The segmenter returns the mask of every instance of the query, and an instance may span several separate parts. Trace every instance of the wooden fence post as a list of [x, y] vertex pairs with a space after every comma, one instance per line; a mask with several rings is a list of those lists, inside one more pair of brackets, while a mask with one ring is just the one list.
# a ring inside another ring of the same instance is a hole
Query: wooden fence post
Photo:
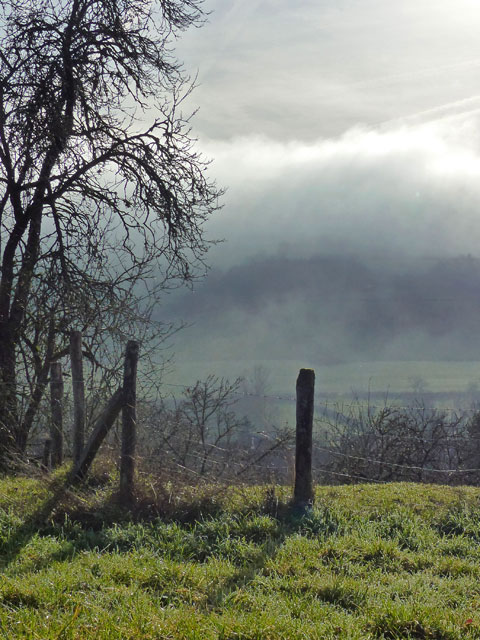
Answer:
[[73, 458], [74, 466], [78, 465], [80, 461], [84, 446], [85, 430], [85, 399], [82, 351], [82, 333], [79, 331], [72, 331], [70, 337], [70, 350], [72, 381], [72, 385], [74, 408], [73, 439]]
[[304, 508], [313, 504], [314, 496], [312, 474], [312, 442], [315, 374], [313, 369], [301, 369], [298, 376], [296, 386], [296, 447], [295, 470], [294, 504], [298, 507]]
[[121, 451], [120, 474], [120, 496], [124, 501], [129, 502], [133, 496], [136, 438], [136, 379], [139, 348], [138, 342], [134, 341], [128, 341], [125, 356], [123, 387], [124, 401], [122, 412], [122, 436]]
[[42, 468], [46, 471], [50, 471], [51, 467], [51, 445], [52, 443], [50, 438], [46, 438], [44, 444], [44, 446], [42, 458]]
[[101, 414], [96, 421], [79, 461], [75, 466], [71, 477], [73, 482], [81, 480], [85, 478], [92, 463], [102, 443], [120, 412], [123, 405], [123, 390], [120, 386], [109, 400]]
[[50, 437], [52, 442], [51, 459], [52, 468], [55, 468], [63, 463], [63, 426], [62, 407], [64, 386], [63, 381], [61, 364], [57, 362], [51, 363], [51, 379], [50, 383], [51, 397], [51, 433]]

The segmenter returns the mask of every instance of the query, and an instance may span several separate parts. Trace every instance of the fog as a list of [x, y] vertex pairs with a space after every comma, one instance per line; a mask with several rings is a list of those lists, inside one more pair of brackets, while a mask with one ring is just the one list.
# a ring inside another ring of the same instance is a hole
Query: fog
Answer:
[[157, 313], [162, 319], [181, 320], [190, 325], [176, 336], [173, 347], [177, 363], [199, 363], [195, 373], [219, 373], [209, 368], [212, 361], [238, 363], [237, 372], [253, 363], [288, 361], [321, 366], [352, 362], [479, 360], [480, 238], [480, 51], [478, 6], [471, 0], [406, 0], [402, 3], [301, 0], [297, 3], [250, 0], [207, 0], [205, 8], [213, 10], [205, 27], [187, 33], [178, 43], [178, 52], [193, 76], [198, 71], [198, 87], [184, 104], [185, 110], [201, 107], [192, 122], [200, 151], [213, 160], [209, 172], [226, 191], [222, 209], [205, 225], [208, 238], [224, 241], [212, 246], [207, 259], [212, 269], [205, 280], [168, 297]]
[[358, 126], [337, 138], [283, 143], [259, 136], [205, 144], [205, 151], [215, 158], [211, 171], [221, 183], [229, 180], [223, 208], [206, 229], [212, 238], [226, 238], [209, 253], [212, 270], [205, 281], [171, 299], [161, 313], [189, 323], [174, 347], [179, 360], [237, 360], [306, 359], [323, 364], [363, 360], [447, 360], [480, 359], [480, 263], [477, 257], [480, 238], [480, 170], [478, 114], [469, 112], [422, 123], [392, 125], [376, 130]]
[[292, 141], [284, 143], [258, 137], [206, 144], [206, 153], [215, 159], [212, 169], [221, 184], [229, 185], [224, 208], [211, 226], [212, 233], [228, 241], [210, 253], [215, 264], [231, 264], [245, 261], [252, 257], [279, 252], [292, 256], [350, 252], [390, 261], [395, 257], [416, 256], [451, 256], [476, 252], [480, 239], [479, 208], [480, 198], [479, 115], [468, 113], [418, 125], [405, 125], [377, 130], [357, 127], [334, 139], [319, 139], [308, 144]]

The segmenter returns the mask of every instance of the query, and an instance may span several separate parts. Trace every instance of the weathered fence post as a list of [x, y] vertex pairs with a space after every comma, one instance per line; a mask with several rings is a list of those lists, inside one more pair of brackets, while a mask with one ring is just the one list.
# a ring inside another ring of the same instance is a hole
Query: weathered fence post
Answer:
[[313, 369], [301, 369], [298, 376], [296, 386], [296, 447], [295, 470], [294, 504], [299, 507], [303, 508], [313, 504], [314, 496], [312, 474], [312, 442], [315, 374]]
[[139, 348], [138, 342], [134, 341], [129, 341], [126, 348], [123, 386], [124, 402], [122, 412], [122, 436], [121, 451], [120, 474], [120, 497], [127, 502], [131, 500], [133, 493], [136, 438], [136, 379]]
[[45, 471], [49, 471], [51, 468], [51, 445], [52, 443], [50, 438], [46, 438], [44, 444], [42, 459], [42, 467]]
[[94, 424], [86, 446], [85, 446], [79, 461], [75, 466], [71, 477], [72, 483], [84, 479], [102, 443], [120, 412], [123, 405], [123, 390], [120, 386], [109, 400], [104, 409]]
[[82, 333], [79, 331], [72, 331], [70, 337], [70, 350], [74, 412], [73, 435], [73, 461], [75, 466], [79, 464], [84, 446], [85, 430], [85, 399], [82, 352]]
[[51, 363], [51, 379], [50, 383], [51, 397], [51, 428], [50, 435], [52, 443], [51, 456], [52, 469], [62, 464], [63, 460], [63, 425], [62, 412], [63, 392], [64, 388], [63, 381], [61, 364], [57, 362]]

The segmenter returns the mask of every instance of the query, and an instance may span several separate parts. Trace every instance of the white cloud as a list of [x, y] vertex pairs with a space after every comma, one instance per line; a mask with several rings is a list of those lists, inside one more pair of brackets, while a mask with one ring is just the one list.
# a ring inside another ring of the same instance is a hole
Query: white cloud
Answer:
[[224, 209], [211, 225], [211, 234], [227, 238], [228, 242], [213, 252], [212, 259], [223, 262], [241, 262], [258, 254], [285, 251], [295, 254], [309, 255], [321, 251], [346, 251], [389, 256], [478, 254], [480, 239], [480, 115], [469, 113], [422, 124], [405, 124], [376, 130], [357, 126], [336, 139], [320, 139], [308, 144], [301, 141], [282, 142], [261, 136], [235, 138], [229, 141], [204, 141], [202, 145], [207, 155], [213, 158], [212, 172], [220, 183], [228, 187]]

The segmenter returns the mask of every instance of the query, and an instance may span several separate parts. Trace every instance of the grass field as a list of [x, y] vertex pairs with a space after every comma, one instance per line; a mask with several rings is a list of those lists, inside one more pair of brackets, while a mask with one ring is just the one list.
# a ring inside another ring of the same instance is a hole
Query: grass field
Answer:
[[432, 638], [441, 639], [480, 638], [480, 489], [404, 484], [318, 487], [315, 508], [303, 517], [288, 508], [289, 490], [284, 488], [216, 488], [176, 491], [167, 486], [162, 495], [166, 508], [163, 518], [156, 517], [154, 508], [138, 508], [134, 519], [116, 505], [111, 485], [65, 494], [44, 479], [6, 478], [0, 481], [0, 637], [11, 639], [214, 639]]
[[[324, 365], [314, 362], [280, 360], [257, 363], [248, 361], [214, 361], [176, 362], [174, 370], [164, 377], [164, 391], [166, 395], [181, 395], [181, 385], [190, 385], [210, 374], [234, 380], [238, 376], [250, 377], [256, 364], [260, 364], [266, 374], [267, 386], [262, 393], [264, 404], [264, 414], [268, 416], [267, 423], [279, 425], [295, 425], [295, 385], [300, 367], [314, 368], [316, 377], [315, 390], [316, 418], [320, 418], [326, 406], [333, 412], [337, 408], [343, 413], [348, 413], [350, 404], [378, 406], [388, 405], [413, 406], [423, 403], [425, 407], [461, 411], [468, 411], [480, 405], [480, 362], [433, 361], [374, 361]], [[252, 412], [251, 397], [242, 398], [241, 393], [237, 396], [237, 409], [240, 415], [246, 414], [254, 424], [258, 417], [258, 408]], [[420, 382], [420, 388], [414, 386]]]
[[[480, 362], [430, 361], [384, 361], [356, 362], [340, 364], [324, 364], [313, 362], [280, 360], [276, 361], [262, 361], [262, 365], [268, 373], [270, 390], [273, 395], [294, 395], [296, 377], [300, 368], [307, 367], [315, 369], [317, 393], [337, 393], [342, 395], [354, 393], [364, 394], [369, 391], [384, 393], [391, 392], [400, 393], [412, 391], [412, 379], [418, 377], [422, 378], [428, 391], [439, 393], [464, 392], [472, 386], [480, 386]], [[256, 363], [249, 361], [204, 361], [200, 362], [177, 362], [173, 373], [165, 378], [165, 382], [189, 385], [211, 373], [233, 379], [240, 375], [249, 375]]]

